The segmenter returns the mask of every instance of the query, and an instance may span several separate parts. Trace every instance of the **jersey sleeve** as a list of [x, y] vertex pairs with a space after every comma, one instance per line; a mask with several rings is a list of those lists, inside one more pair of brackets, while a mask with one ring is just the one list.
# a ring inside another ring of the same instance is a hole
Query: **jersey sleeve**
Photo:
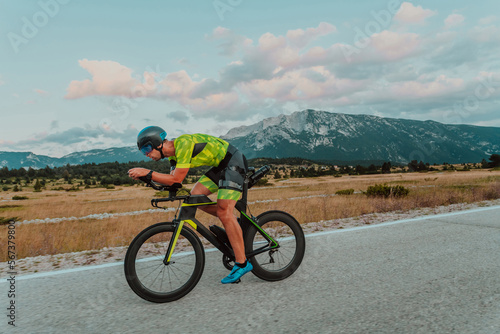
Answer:
[[194, 143], [192, 140], [188, 140], [183, 138], [179, 138], [174, 142], [175, 148], [175, 154], [177, 162], [176, 168], [190, 168], [191, 164], [192, 155], [194, 147]]
[[175, 158], [176, 157], [170, 157], [168, 158], [170, 163], [171, 168], [170, 166], [170, 171], [173, 171], [175, 169], [177, 162]]

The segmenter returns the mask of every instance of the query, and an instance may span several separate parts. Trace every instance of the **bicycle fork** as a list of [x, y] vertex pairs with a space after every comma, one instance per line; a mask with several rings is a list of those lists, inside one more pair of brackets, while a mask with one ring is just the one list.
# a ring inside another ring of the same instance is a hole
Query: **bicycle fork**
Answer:
[[184, 224], [184, 220], [182, 220], [176, 224], [175, 228], [166, 253], [163, 262], [166, 266], [170, 264], [170, 260], [174, 250], [176, 244], [178, 240], [179, 236]]

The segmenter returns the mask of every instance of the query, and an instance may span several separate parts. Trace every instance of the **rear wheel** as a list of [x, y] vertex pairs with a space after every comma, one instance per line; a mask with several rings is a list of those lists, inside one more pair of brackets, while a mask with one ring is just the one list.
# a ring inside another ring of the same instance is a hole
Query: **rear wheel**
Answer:
[[249, 228], [245, 236], [246, 253], [248, 254], [262, 247], [272, 246], [268, 240], [264, 237], [264, 233], [268, 235], [278, 242], [279, 246], [256, 255], [248, 260], [254, 265], [252, 272], [258, 277], [265, 280], [272, 281], [281, 280], [293, 274], [297, 269], [301, 263], [305, 252], [305, 239], [303, 231], [299, 223], [293, 217], [286, 213], [277, 211], [269, 211], [258, 216], [258, 224], [264, 232], [261, 231], [253, 225]]
[[165, 265], [163, 261], [175, 228], [172, 223], [159, 223], [144, 230], [134, 239], [129, 247], [124, 261], [126, 278], [129, 285], [136, 294], [142, 298], [149, 301], [159, 303], [174, 301], [186, 295], [195, 287], [202, 275], [205, 260], [203, 247], [198, 237], [186, 227], [182, 229], [169, 264]]

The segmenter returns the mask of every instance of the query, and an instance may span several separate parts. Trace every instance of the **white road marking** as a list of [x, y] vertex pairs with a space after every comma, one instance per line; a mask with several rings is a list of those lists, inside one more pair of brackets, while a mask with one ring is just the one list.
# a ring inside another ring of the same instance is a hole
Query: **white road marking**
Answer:
[[[340, 233], [357, 231], [367, 229], [383, 227], [399, 224], [408, 223], [431, 219], [436, 219], [460, 215], [500, 209], [500, 206], [493, 206], [491, 207], [478, 208], [462, 211], [458, 211], [442, 214], [421, 216], [416, 218], [406, 219], [365, 226], [333, 230], [322, 232], [318, 232], [305, 235], [307, 238], [327, 235], [335, 233]], [[60, 270], [48, 272], [38, 273], [15, 277], [16, 281], [21, 280], [25, 280], [37, 278], [41, 278], [82, 271], [98, 269], [117, 266], [123, 266], [123, 262], [114, 262], [116, 263], [111, 263], [87, 266], [76, 268]], [[205, 249], [205, 252], [212, 252], [218, 250], [215, 248], [208, 249]], [[0, 281], [0, 284], [8, 282], [9, 276]]]

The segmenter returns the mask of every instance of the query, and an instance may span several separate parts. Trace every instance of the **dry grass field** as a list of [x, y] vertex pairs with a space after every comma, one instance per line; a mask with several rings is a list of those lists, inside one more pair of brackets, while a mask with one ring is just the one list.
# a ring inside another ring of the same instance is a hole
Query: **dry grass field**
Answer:
[[[270, 209], [288, 211], [302, 223], [306, 223], [360, 216], [365, 214], [396, 211], [405, 211], [417, 208], [476, 202], [500, 198], [500, 171], [473, 170], [465, 172], [439, 172], [392, 174], [359, 176], [327, 177], [279, 180], [271, 182], [271, 186], [250, 189], [249, 194], [250, 212], [255, 215]], [[167, 204], [171, 211], [151, 210], [150, 199], [155, 195], [155, 191], [142, 186], [128, 186], [107, 190], [100, 188], [71, 192], [51, 191], [33, 192], [0, 192], [0, 217], [17, 217], [15, 236], [17, 258], [101, 249], [107, 247], [127, 246], [137, 233], [146, 227], [157, 222], [172, 220], [177, 204]], [[376, 184], [401, 185], [410, 190], [409, 196], [398, 198], [385, 198], [369, 197], [364, 194], [368, 187]], [[217, 219], [200, 212], [198, 219], [208, 225], [219, 223]], [[8, 233], [7, 226], [0, 226], [0, 244], [6, 245]], [[7, 246], [0, 248], [0, 262], [7, 261]], [[354, 189], [355, 193], [351, 195], [335, 195], [337, 190]], [[25, 200], [12, 200], [13, 195], [29, 197]]]

